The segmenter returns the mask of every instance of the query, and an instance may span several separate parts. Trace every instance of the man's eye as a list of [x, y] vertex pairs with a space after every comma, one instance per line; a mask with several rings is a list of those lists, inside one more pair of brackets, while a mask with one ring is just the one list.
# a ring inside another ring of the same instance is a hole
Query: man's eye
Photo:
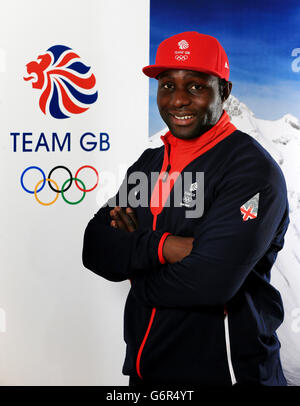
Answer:
[[198, 90], [202, 88], [202, 86], [198, 84], [195, 84], [191, 86], [191, 89], [194, 90]]
[[173, 84], [169, 83], [166, 83], [161, 86], [165, 89], [169, 89], [173, 88]]

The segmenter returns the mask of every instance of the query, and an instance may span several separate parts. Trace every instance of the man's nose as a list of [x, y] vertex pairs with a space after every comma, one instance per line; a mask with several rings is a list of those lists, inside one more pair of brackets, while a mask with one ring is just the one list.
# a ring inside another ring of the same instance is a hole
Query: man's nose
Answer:
[[184, 106], [189, 105], [191, 101], [188, 92], [184, 89], [176, 89], [173, 93], [172, 102], [173, 106], [177, 108]]

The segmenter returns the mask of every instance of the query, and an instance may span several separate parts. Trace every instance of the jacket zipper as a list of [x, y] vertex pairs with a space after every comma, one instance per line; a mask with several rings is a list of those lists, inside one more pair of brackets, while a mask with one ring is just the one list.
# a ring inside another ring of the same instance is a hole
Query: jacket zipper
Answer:
[[230, 340], [229, 327], [228, 316], [228, 312], [226, 307], [224, 307], [224, 322], [225, 338], [226, 350], [228, 367], [230, 375], [231, 380], [231, 384], [234, 385], [237, 383], [236, 377], [234, 372], [232, 362], [231, 355]]
[[[147, 329], [144, 337], [141, 344], [137, 355], [136, 364], [136, 369], [138, 376], [142, 379], [143, 379], [141, 374], [140, 367], [141, 356], [145, 345], [152, 326], [156, 312], [156, 308], [153, 308], [151, 314]], [[165, 172], [162, 178], [162, 182], [166, 182], [167, 178], [168, 178], [171, 167], [170, 162], [170, 147], [166, 147], [167, 155], [167, 167]], [[153, 225], [152, 227], [153, 231], [156, 230], [157, 217], [156, 213], [153, 217]]]
[[156, 308], [153, 308], [151, 314], [149, 323], [144, 337], [139, 349], [136, 361], [136, 369], [138, 376], [142, 379], [143, 379], [141, 374], [140, 367], [140, 363], [142, 352], [146, 342], [152, 326], [156, 311]]
[[[147, 329], [144, 337], [141, 344], [137, 355], [136, 364], [136, 369], [138, 376], [142, 379], [143, 379], [141, 374], [140, 367], [141, 356], [145, 345], [152, 326], [154, 319], [156, 311], [156, 308], [153, 308], [151, 314]], [[156, 228], [157, 215], [154, 215], [153, 222], [153, 230], [157, 229]]]
[[162, 182], [166, 182], [167, 179], [171, 168], [171, 166], [169, 163], [164, 174], [162, 178]]
[[167, 153], [167, 167], [165, 172], [162, 178], [162, 182], [166, 182], [167, 179], [169, 175], [170, 169], [171, 171], [170, 158], [170, 145], [167, 147], [166, 143], [165, 145]]

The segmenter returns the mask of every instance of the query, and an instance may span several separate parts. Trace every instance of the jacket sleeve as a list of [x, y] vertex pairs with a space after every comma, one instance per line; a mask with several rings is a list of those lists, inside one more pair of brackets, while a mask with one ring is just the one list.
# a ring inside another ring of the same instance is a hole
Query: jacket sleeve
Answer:
[[[287, 201], [285, 181], [281, 172], [275, 171], [275, 176], [268, 177], [267, 181], [259, 181], [261, 174], [250, 176], [234, 176], [222, 183], [216, 194], [216, 198], [204, 215], [195, 231], [193, 248], [190, 254], [181, 261], [171, 264], [163, 264], [158, 271], [137, 276], [132, 282], [132, 292], [145, 306], [160, 307], [189, 307], [205, 305], [224, 305], [235, 295], [256, 263], [266, 252], [274, 239], [283, 217], [287, 215]], [[252, 219], [244, 220], [240, 208], [259, 192], [257, 217]]]
[[127, 204], [122, 205], [120, 199], [128, 196], [129, 188], [127, 181], [129, 174], [139, 169], [146, 158], [147, 160], [147, 149], [137, 161], [129, 168], [116, 196], [110, 199], [94, 216], [89, 222], [86, 228], [84, 235], [82, 258], [83, 264], [86, 268], [107, 279], [113, 281], [122, 281], [131, 278], [147, 269], [156, 267], [160, 264], [158, 254], [158, 248], [160, 240], [164, 232], [162, 231], [153, 231], [150, 229], [139, 229], [131, 233], [123, 230], [113, 228], [109, 225], [111, 221], [110, 212], [116, 205], [127, 208]]

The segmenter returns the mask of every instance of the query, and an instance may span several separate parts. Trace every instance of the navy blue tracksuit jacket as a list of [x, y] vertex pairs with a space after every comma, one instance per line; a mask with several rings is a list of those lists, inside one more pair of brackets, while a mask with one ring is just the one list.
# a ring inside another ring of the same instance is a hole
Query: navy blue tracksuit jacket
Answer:
[[[193, 177], [191, 184], [182, 185], [182, 205], [173, 206], [174, 188], [170, 192], [168, 203], [156, 217], [154, 226], [153, 215], [149, 207], [134, 207], [140, 227], [132, 233], [110, 227], [110, 205], [103, 206], [89, 222], [85, 232], [83, 250], [83, 263], [86, 268], [111, 281], [122, 281], [130, 278], [131, 286], [126, 303], [124, 319], [124, 338], [127, 345], [123, 373], [145, 382], [221, 385], [245, 384], [286, 385], [281, 365], [279, 351], [280, 345], [275, 331], [283, 321], [284, 312], [280, 294], [270, 283], [270, 272], [278, 252], [283, 246], [285, 233], [289, 223], [286, 184], [280, 168], [267, 151], [255, 139], [240, 131], [236, 130], [188, 164], [181, 172], [204, 173], [204, 210], [201, 217], [187, 219], [186, 212], [190, 210], [188, 203], [201, 189]], [[129, 169], [120, 190], [127, 187], [127, 195], [137, 186], [128, 183], [128, 176], [135, 171], [143, 171], [149, 180], [152, 172], [160, 172], [167, 162], [171, 147], [164, 146], [153, 149], [147, 149]], [[158, 253], [167, 232], [177, 236], [195, 237], [191, 253], [182, 260], [173, 264], [164, 263]], [[149, 181], [148, 194], [149, 202], [153, 187]]]

